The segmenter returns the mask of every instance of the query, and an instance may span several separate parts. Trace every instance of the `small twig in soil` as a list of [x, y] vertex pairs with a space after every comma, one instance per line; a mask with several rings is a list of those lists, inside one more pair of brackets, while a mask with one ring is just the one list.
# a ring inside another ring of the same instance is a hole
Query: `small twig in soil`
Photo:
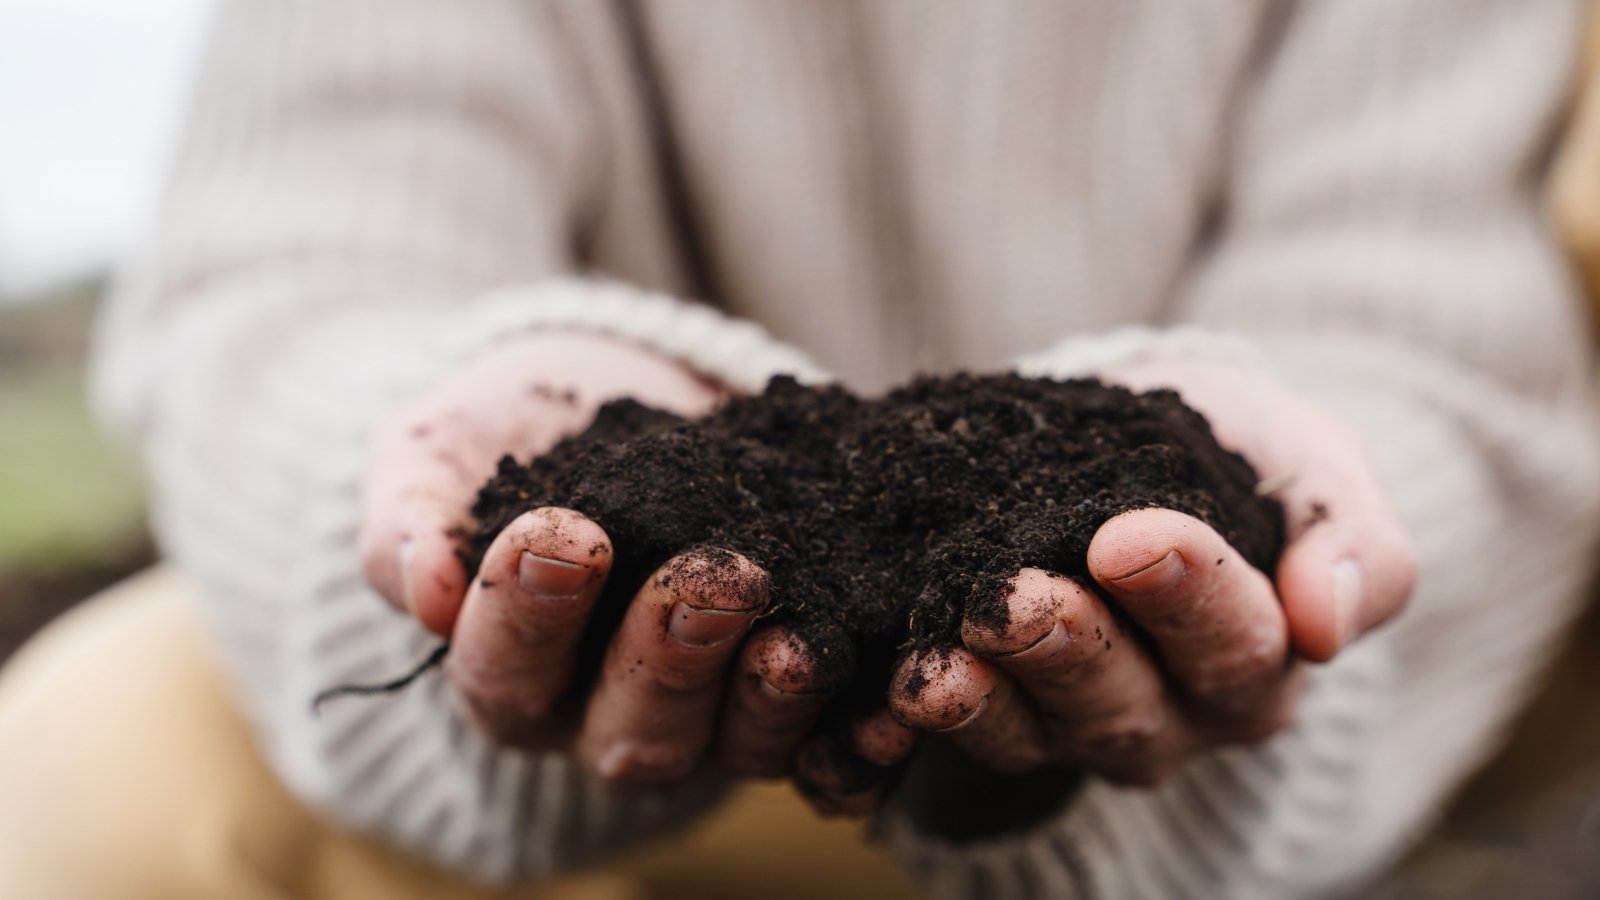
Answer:
[[435, 649], [420, 663], [407, 673], [390, 681], [377, 684], [336, 686], [318, 693], [312, 700], [311, 710], [314, 715], [319, 713], [323, 704], [332, 699], [344, 696], [367, 696], [387, 694], [402, 690], [428, 672], [442, 664], [450, 648], [450, 644], [446, 642]]

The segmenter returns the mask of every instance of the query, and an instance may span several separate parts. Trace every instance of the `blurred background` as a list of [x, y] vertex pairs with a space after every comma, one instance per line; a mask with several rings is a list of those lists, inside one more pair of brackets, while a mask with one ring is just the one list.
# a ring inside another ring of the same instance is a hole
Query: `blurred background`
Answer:
[[130, 461], [93, 424], [84, 395], [83, 365], [91, 318], [117, 260], [134, 251], [157, 197], [205, 15], [204, 0], [148, 0], [123, 5], [96, 0], [0, 0], [0, 174], [0, 662], [30, 633], [61, 608], [151, 561], [139, 484]]
[[[119, 260], [135, 252], [155, 207], [206, 14], [205, 0], [147, 0], [123, 5], [93, 0], [0, 0], [0, 308], [0, 662], [54, 614], [154, 560], [135, 464], [97, 429], [87, 405], [83, 370], [92, 317]], [[1587, 616], [1573, 650], [1557, 664], [1547, 695], [1524, 717], [1512, 744], [1470, 787], [1375, 897], [1593, 896], [1600, 883], [1600, 675], [1600, 613]]]

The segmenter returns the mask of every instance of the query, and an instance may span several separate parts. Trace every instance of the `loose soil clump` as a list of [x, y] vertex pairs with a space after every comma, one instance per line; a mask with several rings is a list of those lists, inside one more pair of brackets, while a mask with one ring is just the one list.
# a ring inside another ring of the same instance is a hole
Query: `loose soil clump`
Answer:
[[928, 651], [957, 645], [964, 617], [992, 627], [1006, 623], [1009, 579], [1026, 565], [1062, 573], [1093, 589], [1084, 557], [1099, 525], [1121, 512], [1154, 506], [1180, 510], [1213, 526], [1252, 565], [1270, 574], [1284, 542], [1284, 516], [1276, 500], [1256, 495], [1257, 475], [1243, 458], [1217, 445], [1206, 420], [1165, 389], [1139, 394], [1091, 380], [1055, 381], [1009, 375], [924, 377], [879, 399], [860, 398], [837, 386], [809, 388], [780, 376], [760, 395], [732, 400], [708, 418], [691, 421], [625, 399], [606, 404], [588, 429], [524, 465], [505, 457], [473, 507], [474, 529], [463, 535], [462, 560], [474, 574], [493, 538], [518, 515], [542, 505], [570, 507], [594, 519], [612, 539], [615, 561], [580, 655], [591, 678], [631, 598], [656, 569], [684, 550], [712, 548], [744, 554], [770, 573], [771, 602], [762, 620], [792, 629], [813, 651], [824, 684], [863, 705], [883, 704], [891, 666], [907, 650]]

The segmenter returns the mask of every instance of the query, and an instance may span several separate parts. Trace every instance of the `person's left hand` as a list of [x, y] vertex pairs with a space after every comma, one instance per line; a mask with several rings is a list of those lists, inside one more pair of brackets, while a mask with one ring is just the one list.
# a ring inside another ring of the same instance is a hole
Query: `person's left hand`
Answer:
[[[896, 720], [919, 731], [944, 734], [980, 765], [1008, 773], [1065, 765], [1125, 784], [1159, 784], [1196, 753], [1218, 744], [1261, 742], [1293, 720], [1303, 673], [1299, 659], [1322, 663], [1400, 610], [1412, 591], [1416, 569], [1410, 538], [1388, 503], [1356, 434], [1283, 387], [1229, 365], [1186, 362], [1124, 371], [1109, 378], [1137, 389], [1171, 386], [1209, 419], [1220, 442], [1244, 455], [1264, 479], [1285, 482], [1276, 493], [1287, 511], [1290, 538], [1273, 579], [1253, 568], [1209, 526], [1174, 510], [1150, 509], [1124, 513], [1100, 527], [1086, 560], [1098, 590], [1032, 567], [1015, 576], [1008, 624], [998, 632], [967, 622], [962, 646], [901, 662], [888, 702]], [[855, 796], [827, 765], [810, 765], [803, 754], [796, 775], [826, 811], [861, 813], [876, 803], [880, 790]], [[866, 734], [847, 750], [867, 758], [895, 758]], [[924, 685], [913, 695], [905, 686], [919, 668]], [[817, 753], [825, 763], [839, 754]]]

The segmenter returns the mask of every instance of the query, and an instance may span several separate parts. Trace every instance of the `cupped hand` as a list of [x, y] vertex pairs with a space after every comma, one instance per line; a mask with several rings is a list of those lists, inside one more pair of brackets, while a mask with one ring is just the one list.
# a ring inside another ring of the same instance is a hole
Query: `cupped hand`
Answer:
[[1093, 585], [1027, 568], [1014, 578], [1009, 621], [1002, 629], [965, 622], [961, 646], [902, 661], [888, 698], [895, 718], [918, 731], [944, 734], [981, 765], [1007, 773], [1068, 765], [1120, 783], [1153, 784], [1170, 777], [1190, 756], [1218, 744], [1259, 742], [1285, 726], [1295, 714], [1304, 661], [1322, 662], [1397, 613], [1411, 593], [1415, 577], [1413, 549], [1354, 433], [1281, 385], [1226, 364], [1185, 363], [1123, 371], [1117, 379], [1134, 388], [1172, 387], [1209, 418], [1221, 443], [1244, 454], [1284, 504], [1291, 538], [1272, 578], [1253, 568], [1209, 526], [1174, 510], [1150, 509], [1124, 513], [1101, 526], [1087, 553]]
[[768, 599], [766, 574], [743, 557], [713, 549], [691, 550], [668, 562], [641, 587], [608, 647], [600, 673], [588, 693], [573, 697], [579, 645], [612, 563], [612, 544], [597, 524], [571, 509], [537, 508], [512, 521], [494, 540], [470, 584], [450, 533], [466, 523], [476, 493], [507, 452], [525, 458], [586, 427], [600, 404], [620, 395], [691, 417], [711, 411], [725, 393], [674, 362], [634, 346], [583, 333], [538, 334], [507, 342], [466, 365], [377, 429], [362, 497], [360, 552], [367, 579], [388, 601], [452, 643], [446, 667], [469, 719], [494, 742], [524, 749], [569, 748], [597, 777], [623, 783], [682, 778], [713, 748], [739, 770], [781, 770], [820, 709], [823, 700], [806, 680], [798, 646], [784, 632], [768, 631], [741, 643]]

